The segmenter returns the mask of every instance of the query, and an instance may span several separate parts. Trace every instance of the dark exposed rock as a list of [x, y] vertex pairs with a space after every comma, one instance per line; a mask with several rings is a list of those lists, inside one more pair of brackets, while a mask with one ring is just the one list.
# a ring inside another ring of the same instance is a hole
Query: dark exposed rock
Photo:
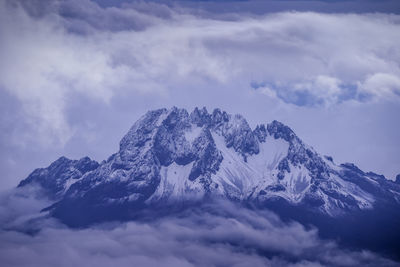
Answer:
[[[336, 166], [330, 157], [322, 157], [312, 148], [303, 143], [289, 127], [275, 120], [266, 126], [262, 124], [252, 130], [246, 120], [240, 115], [231, 115], [216, 108], [210, 115], [205, 108], [195, 109], [189, 114], [186, 110], [174, 107], [170, 109], [160, 109], [148, 112], [138, 120], [121, 140], [119, 151], [100, 164], [86, 157], [79, 160], [70, 160], [63, 157], [51, 164], [48, 168], [35, 170], [29, 177], [21, 182], [19, 188], [31, 184], [37, 184], [52, 198], [59, 201], [48, 209], [56, 218], [73, 221], [79, 206], [79, 216], [85, 217], [84, 221], [127, 218], [132, 211], [143, 207], [161, 199], [167, 201], [170, 196], [185, 198], [187, 192], [206, 197], [219, 196], [242, 201], [254, 201], [265, 206], [271, 201], [283, 200], [294, 206], [303, 205], [305, 208], [322, 213], [348, 212], [372, 207], [376, 202], [396, 205], [400, 200], [396, 192], [400, 192], [400, 181], [399, 175], [395, 183], [389, 181], [383, 176], [371, 172], [365, 173], [353, 164], [348, 163]], [[279, 144], [286, 143], [288, 148], [283, 155], [273, 155], [269, 163], [256, 165], [257, 171], [252, 170], [255, 159], [276, 152], [266, 151], [260, 152], [264, 149], [273, 149], [274, 145], [262, 147], [267, 144]], [[246, 177], [261, 174], [261, 177]], [[128, 213], [121, 216], [122, 210]], [[110, 214], [105, 217], [104, 210]]]
[[59, 199], [62, 195], [68, 188], [68, 181], [72, 179], [71, 183], [81, 178], [85, 174], [97, 168], [100, 165], [95, 161], [91, 160], [89, 157], [85, 157], [79, 160], [71, 160], [65, 157], [61, 157], [46, 168], [40, 168], [33, 171], [27, 178], [23, 180], [19, 183], [18, 187], [22, 187], [30, 184], [34, 184], [39, 185], [48, 198], [53, 199]]

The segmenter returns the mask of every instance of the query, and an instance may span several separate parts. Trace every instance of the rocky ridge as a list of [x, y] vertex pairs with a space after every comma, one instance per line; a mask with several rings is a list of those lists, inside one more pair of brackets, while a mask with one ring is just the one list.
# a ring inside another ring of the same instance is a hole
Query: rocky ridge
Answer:
[[20, 183], [19, 188], [34, 184], [38, 184], [55, 203], [47, 209], [53, 216], [61, 218], [77, 213], [97, 214], [110, 208], [110, 215], [158, 204], [194, 201], [200, 201], [205, 198], [224, 198], [236, 201], [255, 203], [260, 206], [272, 201], [284, 201], [293, 206], [301, 206], [319, 213], [333, 216], [359, 210], [373, 209], [377, 202], [393, 205], [400, 203], [400, 185], [372, 172], [363, 172], [354, 165], [349, 163], [338, 165], [334, 163], [332, 158], [319, 155], [313, 148], [307, 145], [287, 126], [277, 121], [256, 126], [254, 131], [242, 115], [232, 115], [216, 108], [211, 114], [204, 108], [200, 109], [196, 108], [189, 114], [186, 110], [174, 107], [170, 109], [151, 110], [138, 120], [121, 140], [119, 151], [100, 164], [86, 157], [80, 160], [70, 160], [63, 157], [55, 161], [47, 168], [36, 170]]

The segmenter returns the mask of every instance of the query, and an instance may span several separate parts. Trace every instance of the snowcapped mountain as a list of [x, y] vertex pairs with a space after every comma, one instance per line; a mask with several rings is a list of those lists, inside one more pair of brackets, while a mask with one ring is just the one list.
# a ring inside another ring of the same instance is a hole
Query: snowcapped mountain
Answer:
[[95, 161], [91, 160], [89, 157], [85, 157], [79, 160], [70, 160], [65, 157], [61, 157], [46, 168], [40, 168], [33, 171], [25, 180], [21, 181], [18, 187], [23, 187], [27, 185], [35, 184], [39, 186], [39, 187], [48, 198], [56, 200], [61, 198], [71, 185], [80, 179], [84, 174], [97, 168], [100, 165]]
[[194, 202], [212, 198], [220, 198], [249, 203], [259, 206], [267, 206], [272, 203], [283, 202], [292, 207], [299, 207], [323, 216], [334, 217], [338, 215], [373, 209], [378, 206], [400, 206], [400, 183], [398, 178], [396, 182], [388, 180], [384, 177], [371, 172], [366, 173], [349, 163], [338, 165], [329, 157], [319, 155], [313, 148], [303, 143], [289, 127], [277, 121], [251, 129], [245, 118], [240, 115], [231, 115], [216, 108], [211, 114], [205, 109], [195, 109], [189, 114], [185, 109], [174, 108], [170, 109], [161, 109], [148, 112], [135, 123], [126, 135], [121, 139], [119, 151], [100, 164], [86, 157], [79, 160], [70, 160], [63, 157], [54, 162], [47, 168], [36, 170], [20, 183], [19, 187], [37, 184], [56, 203], [47, 209], [54, 216], [73, 225], [82, 225], [92, 222], [116, 219], [128, 219], [135, 210], [151, 206], [170, 205]]

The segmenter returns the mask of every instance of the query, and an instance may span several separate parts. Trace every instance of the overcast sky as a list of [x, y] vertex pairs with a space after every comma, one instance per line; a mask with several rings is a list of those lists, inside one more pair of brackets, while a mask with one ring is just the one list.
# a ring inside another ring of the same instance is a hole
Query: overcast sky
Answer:
[[0, 188], [14, 187], [36, 167], [45, 167], [62, 155], [72, 158], [80, 158], [87, 155], [100, 161], [117, 151], [119, 141], [135, 121], [149, 109], [176, 106], [192, 109], [196, 106], [205, 106], [210, 110], [219, 107], [231, 113], [240, 113], [246, 117], [252, 126], [277, 119], [290, 126], [298, 136], [322, 154], [332, 155], [336, 163], [354, 162], [363, 170], [381, 173], [392, 180], [400, 171], [400, 14], [399, 1], [177, 1], [172, 2], [120, 1], [91, 1], [87, 0], [59, 1], [0, 1], [0, 167], [1, 171]]

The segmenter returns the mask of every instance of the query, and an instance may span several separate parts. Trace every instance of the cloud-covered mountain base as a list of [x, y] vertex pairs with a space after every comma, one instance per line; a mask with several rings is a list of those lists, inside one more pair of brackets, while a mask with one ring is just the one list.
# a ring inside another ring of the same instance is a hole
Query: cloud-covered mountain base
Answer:
[[[170, 216], [165, 216], [139, 222], [115, 223], [99, 225], [86, 229], [73, 230], [50, 219], [30, 220], [35, 214], [26, 214], [27, 210], [31, 211], [43, 204], [34, 198], [26, 198], [22, 195], [9, 194], [1, 196], [2, 208], [0, 212], [0, 221], [3, 226], [7, 226], [8, 230], [3, 227], [0, 233], [0, 262], [6, 266], [158, 266], [361, 266], [395, 266], [395, 262], [368, 251], [357, 251], [344, 249], [332, 241], [321, 240], [316, 229], [307, 229], [297, 222], [284, 223], [275, 215], [268, 211], [256, 211], [237, 206], [231, 203], [221, 202], [185, 210]], [[20, 230], [39, 227], [39, 231], [33, 234], [27, 234]], [[15, 210], [12, 217], [8, 211]], [[29, 203], [30, 208], [24, 208]]]

